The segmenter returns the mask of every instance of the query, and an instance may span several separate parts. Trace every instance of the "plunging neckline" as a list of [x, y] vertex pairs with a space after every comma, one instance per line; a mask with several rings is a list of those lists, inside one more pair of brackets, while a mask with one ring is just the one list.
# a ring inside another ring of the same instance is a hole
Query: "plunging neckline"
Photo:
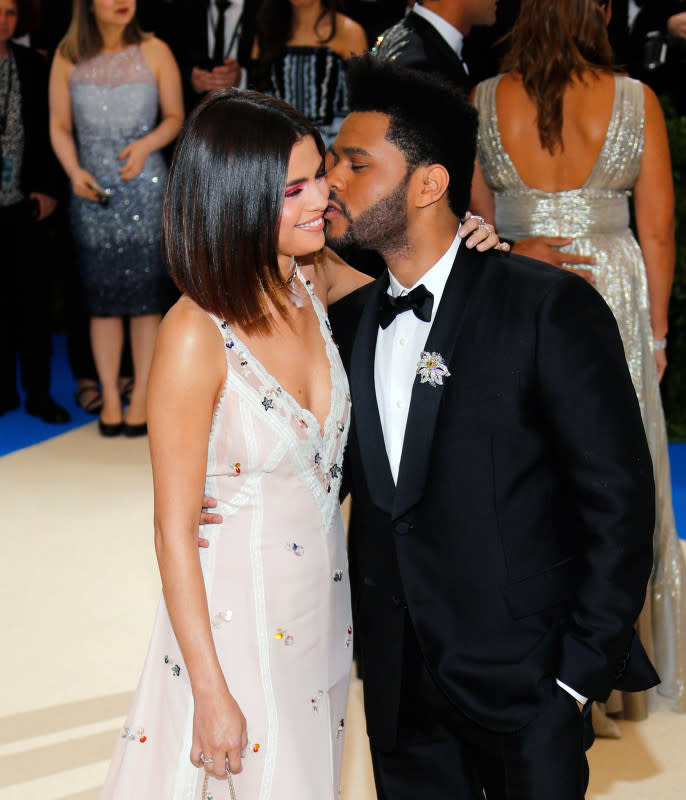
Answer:
[[334, 361], [331, 356], [330, 347], [333, 343], [319, 310], [316, 304], [320, 302], [311, 289], [311, 282], [305, 280], [300, 272], [300, 268], [296, 265], [295, 272], [295, 277], [300, 281], [308, 296], [319, 325], [320, 335], [324, 343], [326, 357], [328, 362], [330, 387], [329, 392], [329, 408], [322, 424], [312, 410], [301, 405], [294, 397], [273, 374], [269, 372], [262, 362], [254, 354], [248, 345], [238, 336], [233, 328], [229, 323], [225, 323], [230, 336], [234, 341], [239, 352], [245, 352], [246, 356], [245, 360], [256, 366], [265, 384], [273, 384], [278, 390], [281, 396], [287, 399], [300, 417], [306, 418], [315, 423], [313, 427], [318, 433], [321, 440], [325, 440], [327, 432], [330, 428], [332, 418], [335, 412], [334, 391], [335, 382], [334, 369]]
[[580, 186], [569, 189], [550, 191], [531, 186], [524, 181], [505, 147], [501, 136], [497, 105], [497, 88], [503, 76], [502, 74], [497, 77], [492, 96], [492, 116], [495, 132], [500, 150], [522, 188], [529, 192], [550, 195], [564, 194], [587, 189], [598, 171], [599, 165], [603, 163], [605, 152], [609, 148], [611, 136], [614, 130], [620, 99], [617, 76], [614, 76], [614, 91], [610, 117], [602, 145], [586, 179]]

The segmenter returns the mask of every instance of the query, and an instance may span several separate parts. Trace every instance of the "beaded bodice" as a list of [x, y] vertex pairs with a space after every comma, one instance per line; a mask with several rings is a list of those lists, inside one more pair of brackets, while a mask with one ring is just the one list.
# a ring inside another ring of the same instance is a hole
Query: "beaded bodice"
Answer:
[[146, 61], [138, 44], [114, 54], [102, 54], [78, 63], [72, 72], [69, 79], [75, 126], [81, 146], [86, 141], [127, 142], [149, 133], [155, 126], [158, 110], [158, 98], [157, 81]]
[[338, 510], [343, 456], [350, 419], [350, 398], [347, 381], [324, 309], [309, 281], [305, 281], [297, 268], [296, 276], [308, 293], [318, 318], [330, 367], [331, 393], [330, 408], [322, 430], [315, 415], [296, 401], [252, 354], [228, 323], [213, 317], [223, 334], [227, 360], [227, 376], [223, 395], [214, 417], [210, 441], [207, 476], [226, 476], [235, 492], [231, 504], [238, 502], [241, 491], [250, 493], [265, 478], [277, 482], [295, 477], [308, 487], [322, 513], [322, 522], [327, 529], [334, 512]]

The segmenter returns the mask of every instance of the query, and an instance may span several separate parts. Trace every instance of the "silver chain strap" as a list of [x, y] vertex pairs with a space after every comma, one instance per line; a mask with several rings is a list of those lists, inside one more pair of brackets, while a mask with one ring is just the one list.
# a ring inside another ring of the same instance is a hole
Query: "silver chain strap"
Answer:
[[[227, 766], [226, 770], [226, 774], [228, 782], [230, 796], [230, 800], [237, 800], [237, 797], [233, 783], [232, 774]], [[209, 800], [207, 793], [208, 786], [209, 774], [205, 771], [205, 776], [203, 784], [202, 795], [201, 800]]]

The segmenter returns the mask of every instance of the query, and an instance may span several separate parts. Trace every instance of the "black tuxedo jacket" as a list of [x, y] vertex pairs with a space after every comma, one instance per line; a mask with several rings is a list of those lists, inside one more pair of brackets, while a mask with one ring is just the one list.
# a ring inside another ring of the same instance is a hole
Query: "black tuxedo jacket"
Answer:
[[654, 498], [652, 463], [615, 319], [602, 298], [588, 283], [567, 272], [524, 258], [490, 251], [484, 255], [461, 246], [424, 349], [442, 356], [451, 373], [440, 387], [415, 380], [397, 484], [392, 483], [373, 384], [378, 298], [388, 285], [387, 274], [332, 307], [331, 321], [351, 383], [353, 410], [345, 470], [354, 499], [351, 550], [356, 634], [364, 669], [365, 706], [370, 737], [375, 746], [387, 750], [394, 742], [402, 671], [403, 631], [408, 613], [427, 666], [441, 689], [459, 710], [489, 730], [516, 731], [532, 719], [556, 677], [589, 698], [604, 700], [614, 686], [635, 691], [655, 684], [659, 680], [633, 632], [651, 571]]
[[376, 56], [384, 58], [390, 57], [401, 66], [427, 72], [438, 73], [467, 93], [473, 84], [460, 59], [434, 27], [422, 17], [414, 13], [410, 12], [406, 17], [382, 35], [374, 49]]
[[[190, 82], [191, 72], [195, 65], [207, 69], [212, 55], [209, 51], [207, 14], [210, 0], [178, 0], [172, 46], [179, 63], [181, 71], [187, 110], [190, 112], [201, 100], [202, 96], [195, 92]], [[238, 47], [238, 61], [243, 68], [248, 68], [255, 34], [256, 13], [259, 7], [259, 0], [244, 0], [244, 6], [241, 32]]]

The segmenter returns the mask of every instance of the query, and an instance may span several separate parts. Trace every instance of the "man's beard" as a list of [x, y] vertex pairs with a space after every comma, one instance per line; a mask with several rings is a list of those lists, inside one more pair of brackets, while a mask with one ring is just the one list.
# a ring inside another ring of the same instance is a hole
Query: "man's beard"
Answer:
[[326, 236], [327, 244], [337, 251], [350, 246], [375, 251], [384, 256], [404, 250], [408, 247], [407, 228], [408, 224], [407, 205], [407, 188], [410, 176], [408, 175], [387, 195], [353, 219], [347, 206], [338, 199], [333, 191], [330, 197], [337, 205], [348, 222], [348, 228], [340, 237], [334, 237], [327, 231]]

